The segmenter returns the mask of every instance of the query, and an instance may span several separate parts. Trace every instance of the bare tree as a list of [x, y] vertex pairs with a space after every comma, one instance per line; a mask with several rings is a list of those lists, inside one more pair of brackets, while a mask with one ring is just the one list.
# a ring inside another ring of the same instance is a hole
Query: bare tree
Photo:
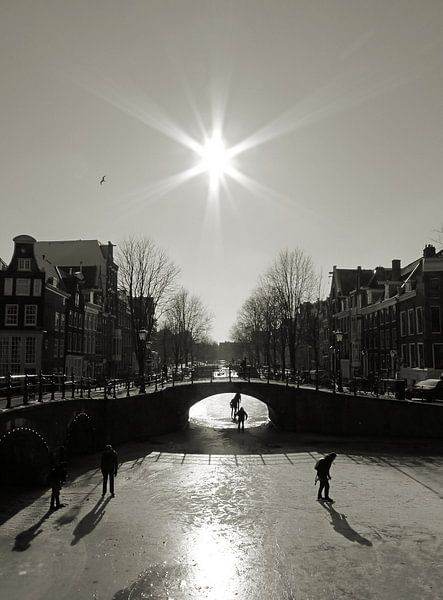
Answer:
[[186, 364], [189, 360], [193, 361], [193, 350], [195, 344], [204, 341], [207, 337], [211, 328], [213, 318], [208, 311], [199, 297], [195, 295], [191, 295], [183, 286], [172, 298], [165, 315], [165, 326], [172, 334], [172, 346], [175, 366], [177, 367], [184, 362]]
[[298, 340], [300, 308], [303, 302], [309, 301], [313, 298], [317, 281], [311, 257], [306, 255], [301, 248], [290, 250], [286, 249], [280, 252], [265, 277], [274, 292], [283, 326], [286, 332], [291, 369], [295, 372], [296, 360], [296, 352]]
[[179, 271], [178, 267], [172, 262], [164, 251], [155, 244], [150, 238], [130, 238], [122, 243], [118, 249], [117, 260], [119, 268], [120, 287], [124, 290], [128, 297], [130, 311], [133, 342], [140, 370], [144, 355], [144, 343], [139, 339], [138, 332], [144, 328], [147, 332], [147, 341], [151, 341], [156, 321], [163, 315], [174, 289], [175, 281]]

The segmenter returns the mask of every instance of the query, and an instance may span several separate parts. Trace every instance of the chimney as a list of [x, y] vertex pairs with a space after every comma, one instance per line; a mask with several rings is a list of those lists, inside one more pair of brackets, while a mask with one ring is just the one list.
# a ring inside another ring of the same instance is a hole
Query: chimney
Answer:
[[361, 266], [357, 266], [357, 277], [356, 286], [356, 290], [359, 291], [361, 286]]
[[375, 274], [378, 282], [384, 281], [386, 279], [384, 267], [380, 266], [377, 266], [375, 269]]
[[401, 261], [398, 259], [393, 259], [392, 262], [392, 273], [391, 280], [395, 282], [397, 282], [401, 280]]
[[423, 250], [423, 257], [426, 258], [430, 258], [435, 256], [436, 255], [436, 251], [435, 247], [431, 244], [426, 244]]

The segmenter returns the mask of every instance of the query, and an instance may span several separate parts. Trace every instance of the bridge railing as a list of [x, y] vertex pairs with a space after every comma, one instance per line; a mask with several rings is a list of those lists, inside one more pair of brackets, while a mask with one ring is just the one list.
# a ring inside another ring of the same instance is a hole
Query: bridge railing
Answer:
[[247, 366], [242, 368], [204, 369], [189, 369], [166, 371], [150, 374], [144, 377], [116, 378], [105, 378], [101, 380], [85, 377], [78, 377], [59, 374], [9, 374], [0, 378], [0, 402], [3, 398], [6, 404], [2, 406], [8, 409], [34, 402], [39, 403], [57, 400], [81, 398], [116, 398], [156, 391], [165, 387], [202, 382], [233, 382], [238, 381], [257, 382], [266, 384], [275, 383], [289, 387], [329, 390], [334, 394], [338, 392], [358, 396], [392, 396], [398, 399], [405, 399], [405, 382], [401, 380], [382, 380], [371, 386], [364, 380], [357, 378], [349, 381], [340, 390], [333, 380], [304, 381], [302, 377], [289, 373], [275, 373], [268, 369], [266, 372]]

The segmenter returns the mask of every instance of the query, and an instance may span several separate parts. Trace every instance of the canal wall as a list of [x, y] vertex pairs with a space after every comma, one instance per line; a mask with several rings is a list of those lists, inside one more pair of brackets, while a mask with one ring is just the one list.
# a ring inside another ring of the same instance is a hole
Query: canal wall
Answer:
[[49, 402], [24, 406], [4, 411], [0, 415], [0, 481], [17, 479], [41, 481], [47, 473], [51, 453], [61, 446], [65, 446], [68, 456], [96, 451], [108, 443], [116, 445], [132, 440], [142, 439], [182, 429], [187, 426], [190, 407], [204, 398], [217, 394], [238, 392], [255, 397], [267, 404], [271, 421], [280, 430], [339, 436], [365, 436], [385, 438], [410, 438], [443, 439], [443, 405], [423, 402], [348, 395], [282, 385], [253, 382], [237, 381], [229, 383], [198, 383], [175, 386], [147, 394], [118, 398], [88, 398]]

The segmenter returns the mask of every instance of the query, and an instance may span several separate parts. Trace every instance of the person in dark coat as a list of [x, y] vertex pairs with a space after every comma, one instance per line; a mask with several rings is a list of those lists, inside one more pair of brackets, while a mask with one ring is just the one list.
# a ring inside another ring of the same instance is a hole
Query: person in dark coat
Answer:
[[[330, 453], [316, 463], [315, 468], [317, 472], [315, 483], [319, 480], [319, 488], [318, 493], [317, 500], [324, 500], [328, 502], [334, 502], [329, 496], [329, 488], [330, 490], [329, 480], [331, 480], [330, 472], [330, 468], [332, 464], [336, 457], [336, 453]], [[324, 489], [324, 498], [321, 496]]]
[[103, 485], [102, 496], [106, 495], [107, 487], [107, 482], [109, 477], [109, 486], [111, 497], [115, 497], [114, 490], [114, 478], [117, 474], [118, 466], [118, 459], [116, 451], [108, 444], [102, 454], [101, 461], [101, 469], [103, 477]]
[[62, 487], [63, 483], [65, 483], [67, 475], [66, 472], [66, 468], [64, 463], [56, 463], [52, 465], [50, 470], [48, 479], [51, 487], [51, 491], [50, 510], [56, 510], [64, 506], [64, 505], [60, 503], [60, 491]]
[[246, 419], [247, 421], [248, 415], [246, 411], [245, 411], [243, 407], [240, 407], [236, 413], [235, 417], [236, 416], [238, 420], [238, 431], [240, 431], [240, 426], [242, 429], [243, 432], [244, 430], [244, 423]]

